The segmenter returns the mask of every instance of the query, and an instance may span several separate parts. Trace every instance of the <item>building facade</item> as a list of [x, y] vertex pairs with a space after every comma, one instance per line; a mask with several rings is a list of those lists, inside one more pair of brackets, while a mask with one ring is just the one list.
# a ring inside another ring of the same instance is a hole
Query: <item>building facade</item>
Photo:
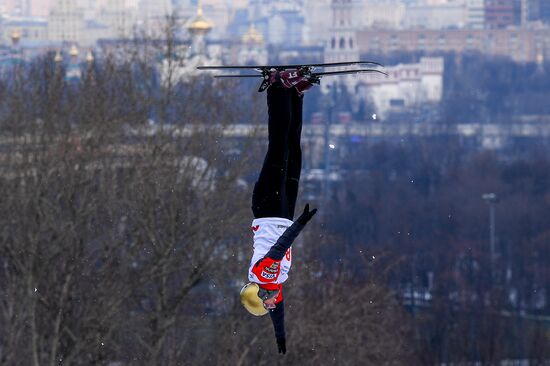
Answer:
[[65, 42], [79, 42], [85, 27], [84, 10], [79, 7], [76, 0], [58, 0], [51, 10], [48, 17], [48, 39], [52, 41]]
[[457, 28], [464, 28], [466, 23], [466, 8], [463, 4], [457, 3], [443, 3], [430, 5], [422, 4], [412, 5], [406, 8], [406, 13], [404, 19], [404, 28], [421, 28], [434, 29]]
[[[424, 57], [418, 63], [410, 64], [402, 64], [383, 68], [388, 73], [387, 77], [379, 73], [347, 74], [325, 80], [321, 83], [323, 93], [329, 92], [329, 87], [345, 87], [350, 94], [352, 107], [360, 104], [362, 100], [367, 100], [375, 107], [377, 115], [384, 116], [392, 110], [428, 102], [440, 102], [442, 94], [443, 72], [443, 57]], [[352, 0], [333, 0], [331, 7], [332, 18], [329, 37], [325, 45], [324, 61], [328, 63], [339, 62], [356, 61], [360, 59], [360, 54], [370, 51], [370, 40], [376, 38], [371, 36], [385, 31], [374, 29], [363, 31], [357, 31], [360, 17], [358, 18], [359, 11], [362, 7], [360, 3]], [[354, 66], [330, 69], [337, 70], [352, 69], [356, 67]], [[410, 30], [402, 30], [401, 34], [407, 34]], [[369, 32], [366, 36], [363, 32]]]
[[131, 37], [132, 35], [133, 28], [137, 20], [137, 8], [128, 6], [128, 2], [125, 0], [107, 0], [103, 7], [101, 9], [98, 17], [99, 23], [106, 25], [109, 29], [112, 37], [116, 37], [120, 38]]
[[362, 53], [383, 54], [399, 51], [411, 52], [423, 51], [429, 54], [439, 54], [447, 52], [461, 53], [466, 52], [478, 52], [491, 55], [509, 57], [517, 62], [535, 62], [541, 54], [547, 60], [550, 56], [550, 32], [546, 29], [499, 29], [489, 30], [467, 29], [451, 30], [365, 30], [359, 31], [357, 37], [358, 47]]
[[485, 5], [484, 0], [466, 0], [466, 24], [467, 28], [474, 29], [485, 29]]
[[7, 45], [11, 43], [13, 34], [18, 33], [21, 39], [27, 42], [29, 41], [34, 42], [47, 40], [48, 36], [48, 23], [45, 18], [33, 17], [15, 17], [3, 17], [1, 25], [2, 29], [1, 38], [1, 44]]
[[485, 29], [494, 29], [505, 28], [516, 25], [520, 25], [521, 21], [521, 0], [485, 0], [485, 8], [484, 12], [485, 20]]
[[403, 108], [409, 108], [424, 103], [437, 103], [442, 99], [443, 83], [444, 62], [442, 57], [422, 57], [418, 63], [404, 64], [400, 64], [384, 68], [384, 71], [388, 73], [388, 77], [383, 77], [379, 74], [361, 74], [357, 76], [358, 81], [356, 89], [361, 98], [369, 100], [374, 106], [377, 115], [383, 117], [393, 110], [399, 110]]
[[550, 24], [550, 2], [546, 0], [539, 0], [539, 16], [542, 21], [548, 24]]
[[331, 0], [304, 0], [304, 44], [309, 45], [324, 45], [329, 36], [329, 30], [326, 24], [330, 24], [331, 16], [330, 8], [331, 4]]

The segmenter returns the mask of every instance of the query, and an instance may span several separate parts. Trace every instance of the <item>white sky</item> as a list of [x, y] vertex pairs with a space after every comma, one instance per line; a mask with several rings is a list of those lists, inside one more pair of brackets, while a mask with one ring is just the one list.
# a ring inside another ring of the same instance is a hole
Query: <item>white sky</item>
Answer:
[[[50, 8], [54, 5], [57, 0], [26, 0], [30, 2], [32, 10], [32, 15], [37, 16], [47, 16]], [[0, 4], [3, 12], [9, 14], [13, 14], [14, 9], [16, 9], [18, 4], [25, 1], [25, 0], [0, 0]], [[99, 6], [103, 5], [108, 0], [76, 0], [79, 2], [86, 2], [98, 5]], [[137, 0], [125, 0], [129, 3], [133, 3], [137, 4]]]
[[[1, 10], [6, 13], [11, 14], [19, 2], [30, 1], [32, 8], [33, 15], [38, 16], [47, 16], [49, 9], [54, 5], [57, 0], [0, 0]], [[462, 2], [465, 0], [421, 0], [421, 2], [432, 4], [437, 4], [458, 2]], [[94, 4], [99, 7], [106, 3], [109, 0], [76, 0], [79, 2]], [[221, 4], [234, 3], [229, 0], [201, 0], [203, 4], [214, 4], [218, 3]], [[366, 2], [372, 1], [370, 2], [400, 1], [406, 3], [414, 2], [419, 0], [362, 0]], [[129, 6], [136, 6], [139, 0], [126, 0]], [[235, 1], [235, 3], [241, 3], [245, 0], [238, 0], [240, 1]], [[550, 0], [544, 0], [549, 2]]]

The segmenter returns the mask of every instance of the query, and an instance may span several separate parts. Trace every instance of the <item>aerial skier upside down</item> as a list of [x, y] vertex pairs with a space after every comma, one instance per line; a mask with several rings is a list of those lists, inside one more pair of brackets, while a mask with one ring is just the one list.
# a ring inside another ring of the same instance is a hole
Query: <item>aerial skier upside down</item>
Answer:
[[285, 71], [273, 71], [270, 77], [267, 92], [268, 116], [268, 149], [257, 181], [252, 194], [252, 210], [254, 217], [252, 228], [254, 236], [253, 253], [248, 274], [249, 283], [243, 287], [240, 294], [242, 304], [254, 316], [270, 315], [274, 328], [279, 353], [286, 354], [286, 339], [284, 321], [284, 305], [282, 285], [287, 279], [292, 260], [291, 245], [308, 222], [316, 213], [317, 209], [310, 210], [307, 203], [302, 213], [294, 223], [293, 221], [302, 163], [301, 141], [303, 92], [313, 86], [309, 79], [292, 70]]

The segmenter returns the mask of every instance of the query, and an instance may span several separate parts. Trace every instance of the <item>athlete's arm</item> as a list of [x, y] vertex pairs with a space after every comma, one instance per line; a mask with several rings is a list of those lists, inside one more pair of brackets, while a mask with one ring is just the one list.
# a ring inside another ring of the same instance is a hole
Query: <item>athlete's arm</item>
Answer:
[[266, 257], [276, 260], [282, 260], [285, 254], [301, 231], [317, 211], [317, 209], [309, 210], [309, 204], [306, 204], [303, 212], [300, 216], [291, 226], [287, 228], [277, 241], [270, 249], [266, 255]]

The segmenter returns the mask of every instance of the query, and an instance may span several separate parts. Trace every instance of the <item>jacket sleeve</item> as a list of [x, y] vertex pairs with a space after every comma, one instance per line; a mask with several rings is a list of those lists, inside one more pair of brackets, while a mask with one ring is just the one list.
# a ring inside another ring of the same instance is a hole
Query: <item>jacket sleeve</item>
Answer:
[[276, 282], [278, 277], [280, 273], [280, 260], [275, 260], [267, 256], [257, 261], [252, 268], [251, 271], [261, 283], [272, 283]]
[[291, 226], [287, 228], [277, 241], [270, 249], [266, 255], [266, 257], [279, 261], [283, 258], [285, 254], [301, 231], [305, 227], [296, 220]]
[[277, 304], [276, 308], [270, 311], [269, 312], [275, 331], [275, 335], [277, 339], [285, 339], [284, 314], [284, 300], [283, 300]]

